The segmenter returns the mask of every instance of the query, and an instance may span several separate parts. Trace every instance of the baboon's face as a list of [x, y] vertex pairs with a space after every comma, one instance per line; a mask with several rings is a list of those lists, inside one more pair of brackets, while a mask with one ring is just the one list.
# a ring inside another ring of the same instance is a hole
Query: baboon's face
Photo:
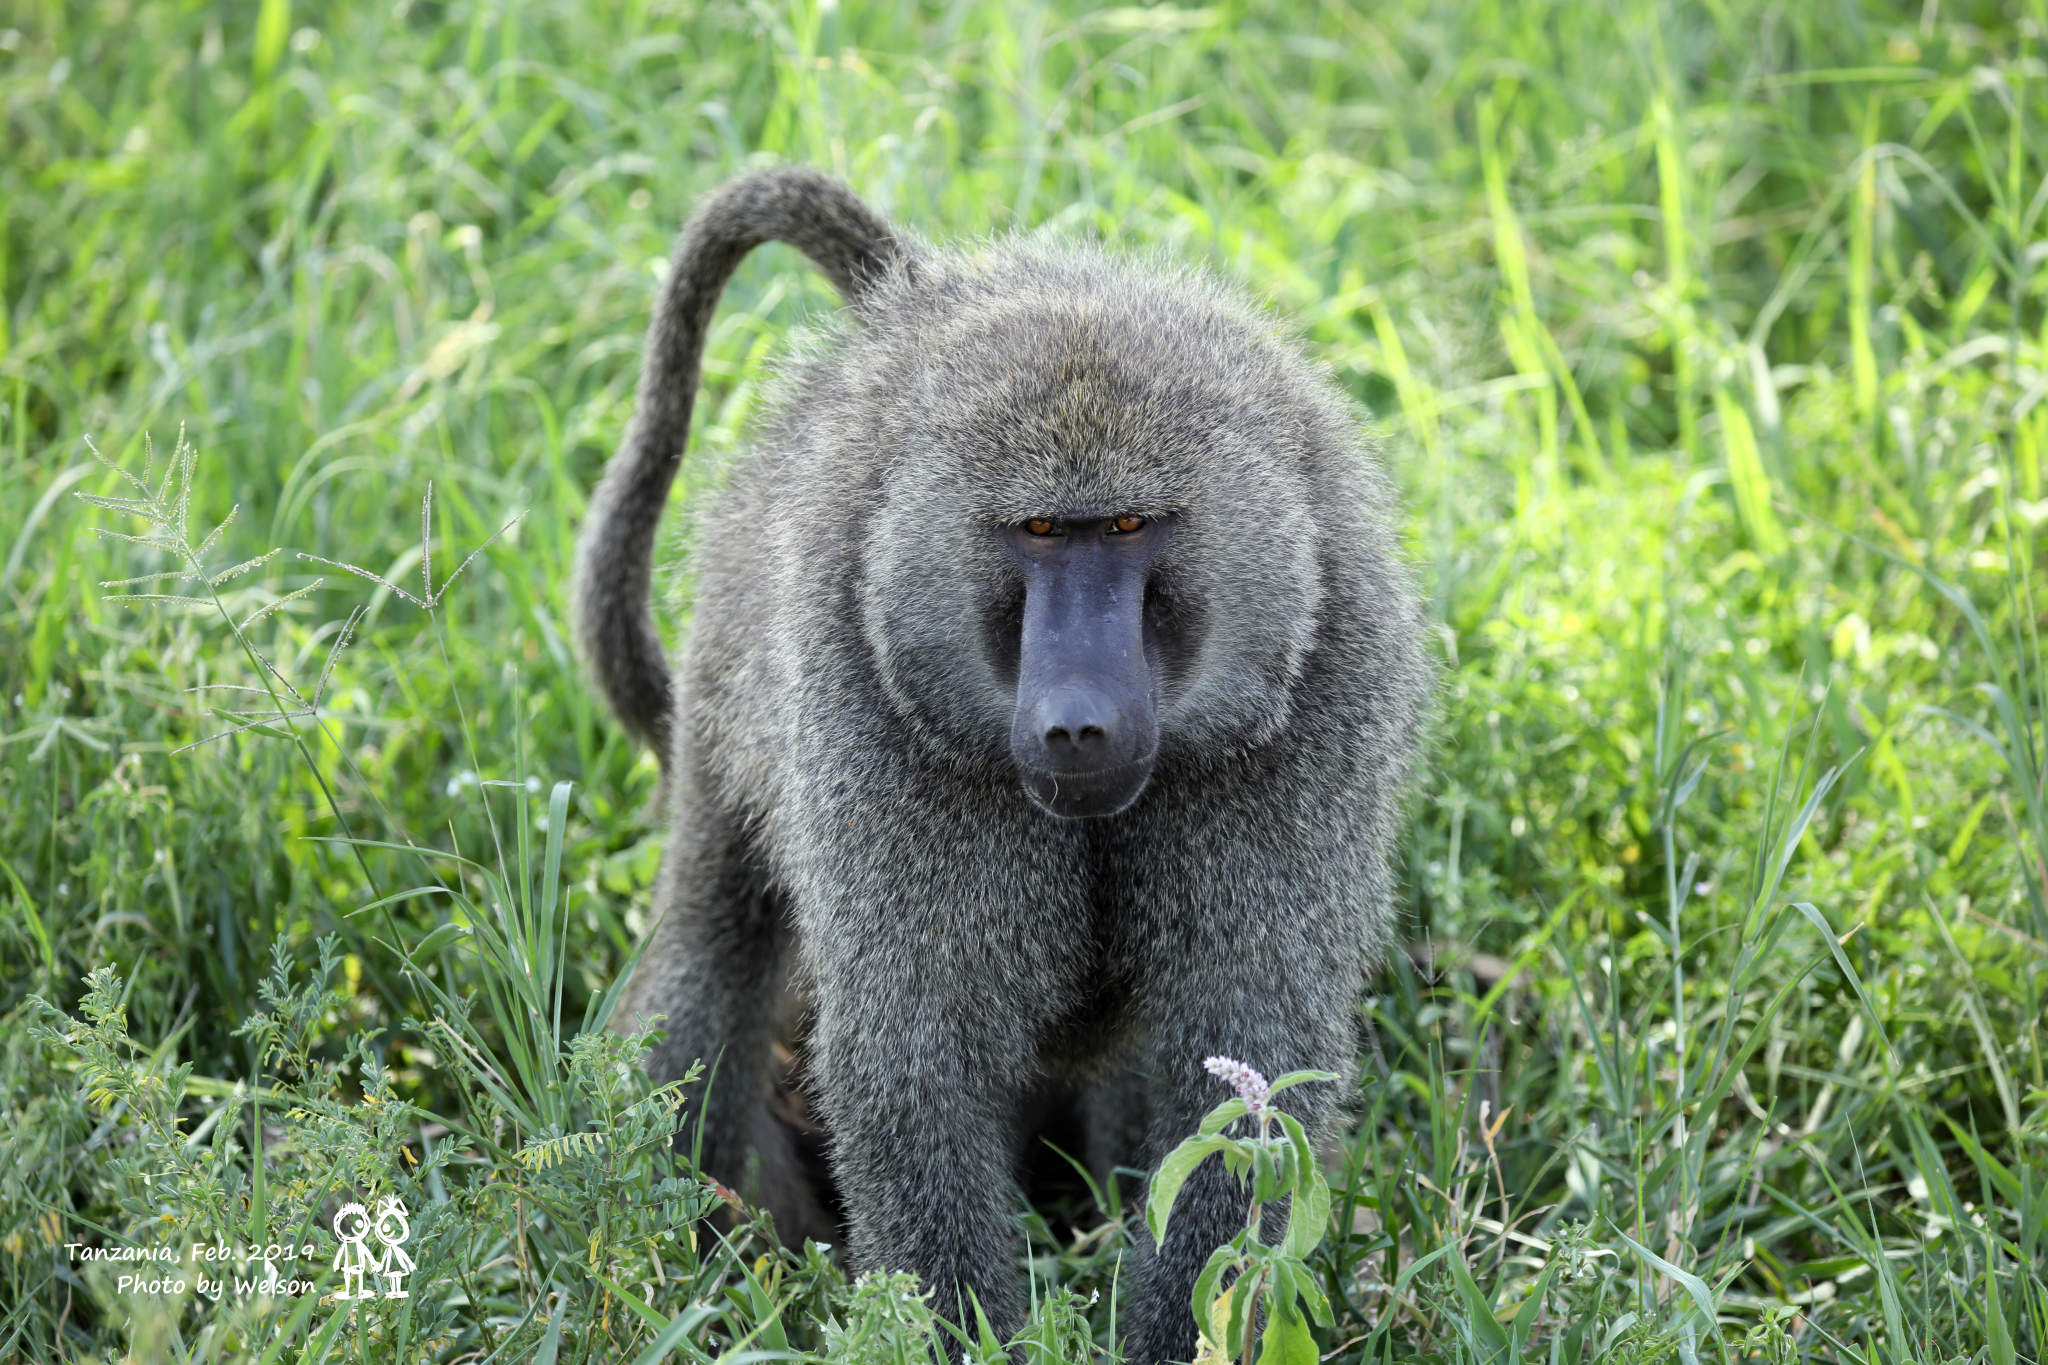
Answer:
[[1149, 779], [1158, 750], [1159, 726], [1152, 660], [1159, 652], [1145, 610], [1149, 572], [1173, 532], [1172, 520], [1125, 514], [1105, 517], [1041, 517], [1008, 529], [1006, 541], [1025, 579], [1011, 752], [1027, 794], [1049, 813], [1066, 818], [1112, 815], [1133, 803]]
[[860, 538], [859, 613], [880, 683], [906, 726], [901, 736], [934, 758], [986, 776], [1006, 768], [1035, 807], [1061, 820], [1113, 816], [1139, 802], [1152, 780], [1230, 760], [1288, 725], [1292, 690], [1312, 642], [1323, 590], [1318, 558], [1332, 501], [1315, 482], [1349, 438], [1344, 421], [1257, 327], [1181, 286], [1108, 272], [1075, 285], [963, 305], [919, 331], [907, 354], [854, 352], [845, 365], [870, 395], [842, 440], [886, 453], [878, 479], [857, 489], [848, 530]]

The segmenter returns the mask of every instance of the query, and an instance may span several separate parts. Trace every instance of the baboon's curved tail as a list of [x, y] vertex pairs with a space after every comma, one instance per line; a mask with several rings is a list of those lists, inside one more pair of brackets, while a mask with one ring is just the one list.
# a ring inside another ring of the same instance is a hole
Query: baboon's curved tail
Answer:
[[890, 225], [842, 184], [812, 169], [792, 167], [753, 172], [724, 184], [699, 206], [679, 237], [647, 337], [634, 417], [591, 502], [578, 541], [572, 596], [573, 629], [587, 665], [618, 718], [666, 763], [673, 698], [670, 671], [653, 621], [650, 598], [653, 546], [671, 484], [686, 447], [706, 332], [724, 287], [749, 250], [773, 240], [798, 247], [816, 263], [850, 304], [886, 269], [901, 249]]

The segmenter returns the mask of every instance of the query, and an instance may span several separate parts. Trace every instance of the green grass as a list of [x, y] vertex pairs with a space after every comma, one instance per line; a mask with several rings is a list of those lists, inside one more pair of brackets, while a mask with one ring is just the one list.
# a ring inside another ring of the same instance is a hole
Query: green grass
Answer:
[[[0, 1062], [0, 1360], [632, 1360], [659, 1346], [698, 1360], [737, 1349], [922, 1360], [931, 1316], [899, 1283], [848, 1285], [828, 1258], [767, 1255], [757, 1227], [717, 1247], [688, 1236], [706, 1193], [656, 1167], [675, 1114], [620, 1072], [594, 1022], [645, 918], [661, 833], [643, 818], [654, 772], [595, 704], [563, 648], [562, 589], [583, 497], [625, 424], [656, 263], [696, 197], [757, 157], [821, 164], [930, 237], [1048, 228], [1200, 260], [1268, 296], [1380, 420], [1449, 663], [1440, 738], [1409, 836], [1404, 940], [1372, 999], [1357, 1113], [1316, 1266], [1333, 1309], [1332, 1360], [2017, 1362], [2048, 1358], [2047, 772], [2038, 531], [2048, 516], [2048, 6], [1360, 0], [1138, 8], [691, 3], [16, 4], [0, 17]], [[129, 1295], [62, 1249], [301, 1237], [340, 1186], [408, 1197], [422, 1274], [405, 1312]], [[783, 248], [750, 259], [715, 326], [686, 498], [716, 486], [789, 331], [833, 296]], [[173, 567], [134, 516], [71, 495], [130, 496], [84, 441], [138, 472], [153, 437], [159, 475], [182, 427], [195, 445], [194, 538], [238, 507], [208, 570], [282, 548], [201, 610], [119, 601], [103, 584]], [[1103, 1230], [1032, 1214], [1033, 1361], [1077, 1360], [1108, 1345], [1125, 1209]], [[226, 737], [224, 684], [311, 690], [354, 612], [363, 613], [311, 715]], [[419, 592], [419, 503], [433, 482], [435, 581], [521, 511], [433, 611], [297, 554], [353, 563]]]

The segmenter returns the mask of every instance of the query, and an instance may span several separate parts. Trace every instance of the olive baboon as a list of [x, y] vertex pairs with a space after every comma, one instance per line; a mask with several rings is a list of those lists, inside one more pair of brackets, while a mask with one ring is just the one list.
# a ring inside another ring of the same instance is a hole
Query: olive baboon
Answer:
[[[1362, 978], [1385, 934], [1400, 799], [1431, 685], [1418, 597], [1388, 524], [1393, 502], [1348, 401], [1251, 305], [1204, 274], [1016, 239], [957, 253], [907, 241], [839, 183], [805, 169], [746, 174], [707, 198], [680, 237], [648, 337], [635, 417], [582, 529], [574, 599], [579, 645], [617, 715], [661, 754], [674, 827], [657, 891], [660, 915], [624, 1013], [668, 1018], [651, 1067], [666, 1080], [700, 1057], [717, 1068], [703, 1115], [705, 1169], [774, 1208], [785, 1236], [823, 1228], [784, 1131], [766, 1108], [785, 986], [800, 982], [810, 1011], [804, 1082], [826, 1130], [856, 1262], [918, 1272], [950, 1313], [971, 1289], [1000, 1331], [1022, 1320], [1010, 1197], [1026, 1115], [1050, 1080], [1079, 1086], [1093, 1166], [1150, 1166], [1226, 1094], [1202, 1059], [1226, 1053], [1272, 1073], [1348, 1063]], [[791, 365], [772, 415], [699, 531], [689, 641], [672, 679], [649, 614], [652, 542], [687, 436], [706, 328], [722, 289], [746, 251], [767, 240], [797, 245], [833, 279], [849, 309], [830, 335]], [[1166, 1247], [1142, 1246], [1125, 1323], [1133, 1363], [1191, 1357], [1190, 1286], [1208, 1253], [1242, 1225], [1246, 1196], [1214, 1162], [1183, 1193]], [[1326, 1127], [1339, 1099], [1327, 1083], [1288, 1091], [1289, 1108]]]

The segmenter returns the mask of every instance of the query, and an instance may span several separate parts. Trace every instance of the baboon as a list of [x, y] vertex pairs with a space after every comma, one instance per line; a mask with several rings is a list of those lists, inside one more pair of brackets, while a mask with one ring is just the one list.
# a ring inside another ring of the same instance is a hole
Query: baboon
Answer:
[[[1024, 1132], [1052, 1083], [1076, 1088], [1093, 1169], [1149, 1168], [1229, 1092], [1202, 1064], [1223, 1053], [1267, 1072], [1348, 1068], [1363, 977], [1386, 934], [1402, 794], [1432, 685], [1419, 598], [1390, 526], [1394, 502], [1351, 402], [1256, 306], [1202, 271], [1017, 237], [953, 251], [913, 241], [824, 174], [793, 168], [744, 174], [706, 198], [680, 236], [648, 334], [635, 416], [582, 527], [573, 597], [579, 648], [619, 720], [660, 754], [673, 826], [656, 893], [660, 916], [621, 1012], [667, 1020], [649, 1069], [666, 1081], [702, 1058], [714, 1081], [701, 1099], [703, 1168], [772, 1208], [785, 1237], [828, 1226], [769, 1101], [786, 990], [805, 998], [804, 1088], [825, 1129], [854, 1264], [917, 1272], [950, 1316], [974, 1297], [1001, 1333], [1024, 1316], [1011, 1200]], [[653, 541], [688, 434], [706, 330], [721, 291], [747, 251], [770, 240], [798, 246], [831, 278], [848, 307], [782, 375], [779, 399], [696, 532], [694, 604], [677, 674], [667, 666], [649, 605]], [[1139, 1241], [1123, 1326], [1132, 1363], [1191, 1358], [1190, 1286], [1209, 1253], [1243, 1225], [1247, 1195], [1214, 1161], [1184, 1189], [1165, 1247]], [[1319, 1083], [1283, 1097], [1315, 1132], [1333, 1120], [1340, 1087]]]

